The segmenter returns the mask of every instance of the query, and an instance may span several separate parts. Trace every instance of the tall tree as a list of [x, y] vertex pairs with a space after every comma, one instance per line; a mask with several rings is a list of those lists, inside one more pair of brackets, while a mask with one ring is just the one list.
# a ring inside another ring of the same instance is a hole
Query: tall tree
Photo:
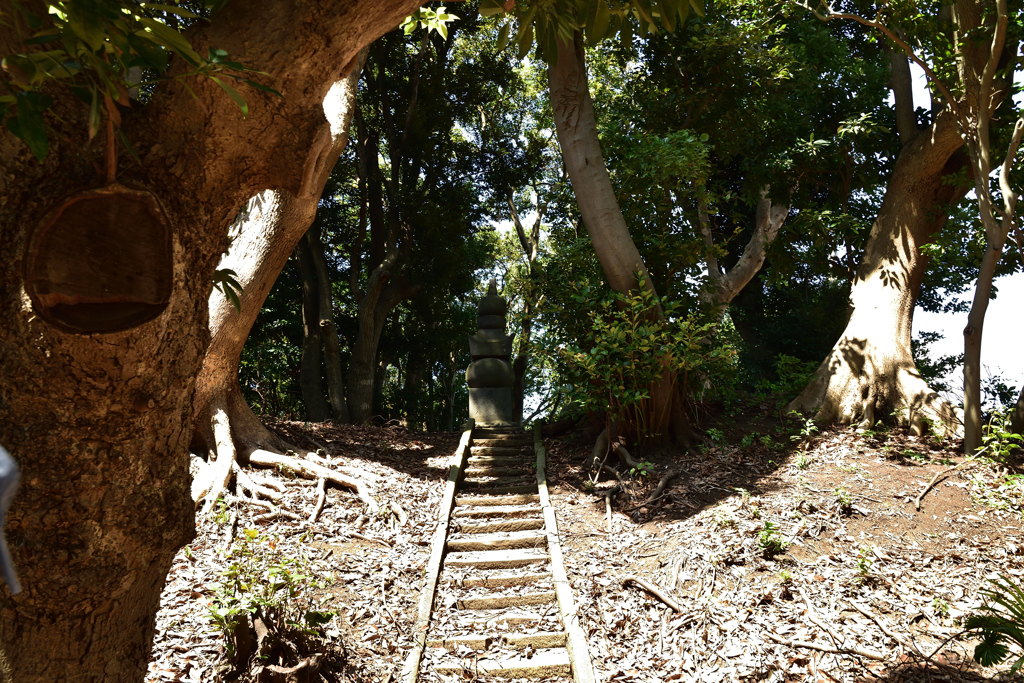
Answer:
[[[895, 113], [901, 148], [849, 296], [853, 308], [845, 331], [804, 392], [789, 407], [804, 412], [816, 412], [817, 419], [828, 422], [858, 422], [863, 427], [870, 427], [878, 417], [903, 411], [914, 433], [923, 433], [927, 419], [956, 431], [959, 419], [952, 407], [927, 385], [916, 369], [910, 348], [912, 315], [928, 259], [921, 251], [945, 225], [951, 205], [964, 197], [969, 185], [951, 180], [958, 174], [974, 174], [969, 155], [964, 149], [964, 132], [958, 113], [974, 101], [972, 79], [983, 72], [989, 56], [975, 47], [960, 50], [953, 91], [935, 82], [931, 124], [922, 129], [915, 120], [908, 57], [902, 48], [910, 48], [893, 30], [878, 21], [833, 11], [826, 4], [824, 19], [849, 18], [884, 30], [888, 39], [896, 43], [889, 48]], [[910, 25], [920, 40], [931, 41], [939, 55], [965, 35], [981, 28], [982, 3], [964, 0], [953, 11], [945, 10], [925, 22], [915, 19]], [[1015, 42], [1000, 49], [1000, 60], [1016, 54]]]
[[[419, 2], [410, 0], [371, 4], [359, 2], [310, 3], [299, 10], [289, 3], [232, 3], [184, 33], [198, 54], [221, 48], [262, 72], [283, 97], [268, 96], [239, 81], [235, 88], [249, 102], [247, 118], [215, 81], [190, 79], [184, 58], [170, 59], [170, 78], [157, 84], [148, 102], [120, 110], [121, 129], [139, 157], [135, 164], [126, 148], [100, 136], [88, 143], [90, 113], [69, 90], [54, 86], [48, 155], [40, 162], [7, 129], [0, 133], [0, 194], [0, 256], [7, 265], [0, 279], [0, 440], [22, 465], [23, 483], [8, 517], [7, 537], [26, 590], [0, 607], [0, 636], [6, 673], [18, 681], [81, 680], [142, 681], [160, 592], [174, 552], [194, 534], [187, 455], [194, 417], [193, 396], [207, 343], [209, 286], [219, 258], [227, 246], [227, 227], [247, 199], [269, 187], [297, 196], [320, 157], [324, 96], [363, 45], [402, 20]], [[32, 32], [11, 22], [0, 25], [0, 50], [5, 55], [40, 51], [21, 42]], [[83, 201], [121, 207], [128, 213], [105, 213], [82, 232], [71, 218], [87, 206]], [[78, 195], [79, 206], [57, 216], [51, 212], [75, 189], [103, 186], [112, 174], [116, 182], [91, 195]], [[59, 19], [39, 1], [22, 5], [39, 17], [44, 31]], [[39, 99], [25, 93], [15, 109], [24, 121]], [[63, 266], [71, 265], [76, 278], [62, 283], [48, 274]], [[97, 277], [108, 277], [115, 290], [96, 292]], [[117, 51], [101, 37], [93, 55]], [[145, 256], [139, 265], [121, 261], [126, 253]], [[5, 75], [7, 88], [20, 93], [23, 88]], [[88, 236], [87, 250], [75, 243], [76, 235]], [[142, 311], [147, 321], [140, 324], [129, 315]], [[120, 273], [138, 273], [137, 279], [112, 277]]]

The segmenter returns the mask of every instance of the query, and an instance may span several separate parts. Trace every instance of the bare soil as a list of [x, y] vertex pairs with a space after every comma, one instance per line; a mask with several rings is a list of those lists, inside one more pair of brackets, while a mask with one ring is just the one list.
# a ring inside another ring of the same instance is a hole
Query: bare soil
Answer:
[[[1024, 574], [1021, 521], [1024, 487], [1014, 468], [961, 458], [958, 443], [911, 437], [897, 430], [863, 434], [841, 429], [800, 437], [798, 424], [783, 424], [766, 415], [740, 424], [724, 423], [712, 428], [704, 452], [634, 452], [634, 458], [651, 462], [651, 473], [626, 478], [625, 492], [615, 496], [609, 532], [604, 492], [616, 483], [605, 478], [592, 485], [582, 466], [593, 444], [580, 435], [548, 440], [548, 473], [569, 574], [601, 681], [917, 681], [1008, 680], [1009, 662], [998, 670], [981, 668], [971, 660], [975, 642], [960, 633], [962, 620], [978, 607], [986, 580], [1002, 573], [1019, 581]], [[273, 427], [295, 444], [321, 450], [371, 483], [382, 511], [372, 518], [352, 492], [329, 489], [327, 506], [317, 523], [306, 521], [316, 498], [313, 484], [266, 472], [253, 473], [287, 485], [281, 508], [301, 518], [266, 519], [266, 510], [244, 505], [198, 521], [198, 538], [176, 558], [164, 593], [148, 681], [208, 681], [225, 677], [224, 638], [208, 616], [230, 558], [225, 541], [232, 511], [238, 514], [235, 548], [246, 528], [258, 531], [256, 545], [271, 558], [304, 558], [306, 569], [325, 585], [310, 592], [319, 609], [337, 612], [326, 631], [335, 650], [329, 680], [395, 681], [412, 643], [410, 633], [438, 503], [458, 433], [424, 434], [397, 429], [276, 423]], [[680, 608], [679, 613], [635, 585], [623, 581], [633, 576], [653, 584]], [[644, 504], [663, 474], [672, 469], [682, 472], [655, 502]], [[936, 475], [941, 475], [916, 508], [917, 499]]]

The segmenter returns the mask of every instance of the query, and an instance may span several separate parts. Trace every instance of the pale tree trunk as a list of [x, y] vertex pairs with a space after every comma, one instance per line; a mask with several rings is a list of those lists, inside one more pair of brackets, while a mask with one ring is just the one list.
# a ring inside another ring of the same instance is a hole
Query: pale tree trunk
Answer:
[[[558, 57], [557, 64], [548, 68], [549, 89], [553, 116], [562, 156], [583, 220], [608, 283], [616, 292], [625, 293], [637, 287], [637, 273], [643, 278], [644, 287], [656, 295], [656, 288], [630, 235], [616, 198], [602, 154], [589, 86], [581, 35], [577, 31], [571, 44], [557, 39]], [[642, 408], [647, 417], [646, 424], [650, 433], [667, 437], [678, 443], [691, 444], [695, 438], [682, 404], [683, 398], [673, 372], [666, 371], [660, 381], [650, 388], [650, 397]], [[652, 311], [652, 315], [661, 316], [662, 311]]]
[[[299, 253], [300, 270], [314, 271], [304, 279], [303, 314], [305, 333], [300, 383], [311, 420], [327, 420], [330, 414], [320, 382], [321, 336], [319, 295], [313, 259], [303, 238], [314, 219], [322, 190], [348, 139], [358, 81], [366, 54], [365, 49], [347, 68], [347, 76], [333, 84], [320, 109], [326, 116], [309, 156], [315, 164], [304, 176], [304, 182], [296, 196], [282, 191], [266, 191], [259, 196], [239, 226], [230, 250], [222, 259], [220, 267], [234, 270], [242, 287], [240, 312], [216, 289], [210, 297], [210, 343], [197, 384], [195, 406], [195, 445], [210, 453], [214, 465], [193, 481], [192, 494], [196, 504], [205, 499], [204, 513], [210, 511], [237, 471], [237, 463], [250, 463], [254, 452], [277, 454], [296, 449], [265, 428], [244, 400], [238, 381], [238, 365], [244, 343], [267, 296], [293, 249]], [[244, 475], [238, 482], [254, 496], [277, 498], [274, 492], [254, 484]], [[358, 477], [352, 479], [352, 489], [367, 497]], [[217, 423], [230, 425], [228, 430], [216, 430]]]
[[[189, 78], [192, 94], [174, 79], [158, 85], [150, 102], [122, 111], [124, 131], [140, 158], [139, 165], [119, 149], [118, 183], [151, 193], [166, 216], [168, 255], [152, 265], [168, 276], [168, 302], [154, 319], [120, 331], [78, 334], [44, 321], [26, 298], [26, 254], [42, 215], [73, 190], [102, 184], [103, 140], [86, 144], [88, 108], [58, 92], [49, 155], [41, 164], [5, 129], [0, 136], [0, 276], [0, 441], [21, 464], [21, 486], [7, 517], [6, 535], [24, 590], [0, 601], [0, 666], [6, 679], [25, 683], [59, 681], [143, 681], [162, 587], [175, 552], [194, 535], [194, 513], [189, 494], [188, 449], [195, 416], [193, 400], [208, 341], [208, 302], [213, 272], [227, 244], [227, 227], [248, 198], [270, 186], [299, 194], [304, 175], [316, 166], [323, 97], [361, 47], [396, 24], [419, 4], [416, 0], [372, 3], [343, 0], [336, 2], [311, 2], [301, 8], [286, 2], [234, 3], [187, 33], [194, 47], [204, 55], [208, 47], [224, 48], [248, 66], [271, 74], [266, 80], [284, 95], [278, 99], [236, 83], [251, 106], [247, 119], [212, 81]], [[89, 237], [94, 248], [71, 256], [102, 274], [130, 242], [130, 225], [95, 223]], [[12, 54], [23, 49], [14, 28], [0, 24], [0, 54]], [[29, 8], [45, 19], [45, 5], [29, 2]], [[187, 66], [177, 63], [171, 72], [181, 75]]]
[[[893, 412], [909, 423], [914, 434], [923, 434], [927, 419], [951, 432], [956, 432], [959, 419], [952, 407], [928, 386], [917, 371], [910, 349], [913, 310], [928, 261], [919, 248], [933, 239], [945, 224], [949, 205], [963, 197], [965, 190], [944, 182], [945, 177], [963, 168], [967, 164], [955, 118], [949, 110], [942, 110], [928, 129], [919, 132], [906, 115], [898, 116], [901, 149], [878, 214], [872, 228], [850, 293], [851, 313], [844, 332], [800, 396], [786, 408], [815, 415], [816, 420], [826, 423], [856, 423], [867, 429], [880, 418]], [[913, 111], [913, 103], [906, 59], [893, 58], [892, 85], [897, 112]]]
[[[1017, 195], [1009, 179], [1024, 128], [1024, 116], [1017, 120], [1006, 155], [1000, 167], [999, 180], [1003, 203], [1001, 208], [992, 196], [989, 183], [993, 165], [991, 157], [990, 128], [992, 118], [999, 104], [1005, 97], [1011, 78], [998, 82], [996, 75], [1006, 44], [1008, 17], [1006, 0], [996, 0], [997, 15], [987, 59], [982, 62], [973, 54], [978, 48], [963, 46], [958, 61], [962, 80], [968, 85], [965, 101], [960, 107], [961, 121], [974, 170], [976, 195], [987, 244], [980, 266], [973, 300], [964, 333], [964, 453], [970, 455], [982, 447], [981, 383], [981, 351], [984, 320], [991, 295], [992, 283], [1009, 232], [1014, 228]], [[964, 35], [980, 25], [982, 8], [978, 3], [961, 2], [958, 8], [959, 29]]]
[[698, 199], [698, 226], [707, 248], [706, 264], [708, 272], [708, 285], [701, 291], [701, 300], [712, 312], [716, 320], [721, 320], [731, 302], [759, 271], [763, 265], [767, 249], [775, 239], [789, 212], [789, 203], [783, 205], [773, 204], [768, 194], [769, 188], [765, 187], [757, 204], [754, 230], [738, 262], [727, 272], [723, 272], [713, 251], [714, 244], [706, 200], [703, 196]]

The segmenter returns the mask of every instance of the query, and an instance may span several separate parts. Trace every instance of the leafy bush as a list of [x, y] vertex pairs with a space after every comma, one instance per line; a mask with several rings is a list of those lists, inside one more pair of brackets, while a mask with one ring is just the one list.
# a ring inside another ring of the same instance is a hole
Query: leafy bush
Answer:
[[316, 653], [324, 653], [329, 647], [323, 627], [334, 617], [333, 613], [315, 609], [312, 592], [325, 584], [309, 574], [307, 559], [286, 557], [276, 554], [276, 539], [267, 536], [264, 543], [255, 529], [245, 529], [239, 543], [228, 552], [229, 566], [219, 574], [221, 579], [210, 605], [210, 618], [224, 635], [228, 660], [235, 669], [242, 672], [259, 663], [294, 665], [303, 658]]
[[701, 321], [695, 314], [685, 312], [682, 302], [660, 297], [645, 289], [640, 277], [640, 288], [625, 294], [602, 292], [584, 283], [572, 298], [582, 309], [589, 312], [588, 324], [578, 342], [564, 344], [546, 350], [565, 381], [569, 399], [584, 410], [605, 413], [610, 421], [621, 421], [632, 428], [641, 439], [648, 435], [650, 388], [668, 372], [675, 376], [684, 389], [701, 385], [701, 379], [732, 371], [736, 352], [730, 343], [718, 339], [716, 324]]
[[1024, 436], [1013, 432], [1010, 424], [1012, 414], [1011, 410], [993, 411], [988, 423], [983, 429], [982, 446], [975, 454], [980, 457], [987, 457], [998, 462], [1005, 462], [1014, 452], [1024, 447]]

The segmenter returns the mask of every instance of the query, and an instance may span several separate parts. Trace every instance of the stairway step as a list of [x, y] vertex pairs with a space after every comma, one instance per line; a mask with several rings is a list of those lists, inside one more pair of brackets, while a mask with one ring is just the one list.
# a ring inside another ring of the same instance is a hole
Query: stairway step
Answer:
[[517, 595], [501, 595], [471, 598], [465, 598], [457, 602], [458, 608], [464, 610], [484, 610], [549, 604], [555, 602], [556, 596], [554, 591]]
[[496, 574], [481, 576], [466, 577], [451, 583], [464, 587], [506, 587], [522, 585], [527, 585], [551, 579], [551, 574], [532, 573], [528, 574], [504, 575]]
[[480, 495], [503, 496], [517, 494], [530, 494], [537, 492], [537, 486], [535, 483], [531, 484], [522, 484], [514, 485], [508, 484], [474, 485], [470, 481], [470, 485], [464, 488], [464, 493]]
[[524, 447], [533, 445], [533, 439], [517, 439], [513, 438], [505, 439], [474, 438], [472, 441], [472, 446], [483, 447]]
[[471, 445], [470, 452], [471, 456], [487, 455], [494, 456], [517, 456], [523, 453], [521, 447], [473, 446]]
[[492, 550], [503, 550], [521, 548], [536, 548], [545, 547], [547, 538], [545, 533], [531, 530], [499, 533], [488, 533], [476, 534], [466, 538], [461, 537], [449, 538], [446, 545], [449, 552], [483, 551]]
[[532, 458], [517, 456], [470, 456], [467, 460], [466, 468], [490, 466], [496, 466], [517, 468], [520, 467], [526, 467], [535, 462]]
[[542, 513], [539, 504], [511, 504], [501, 505], [488, 503], [478, 506], [472, 504], [458, 503], [463, 507], [458, 507], [453, 510], [453, 517], [469, 518], [490, 517], [526, 517]]
[[496, 506], [519, 505], [530, 503], [539, 503], [540, 499], [538, 494], [521, 493], [515, 496], [512, 491], [507, 495], [502, 495], [502, 492], [498, 490], [491, 490], [489, 495], [463, 496], [456, 496], [456, 506]]
[[459, 674], [466, 672], [474, 676], [482, 675], [503, 678], [540, 678], [556, 676], [568, 676], [570, 672], [570, 662], [568, 651], [562, 647], [538, 652], [529, 657], [521, 656], [502, 658], [488, 658], [457, 660], [447, 660], [434, 665], [431, 670], [443, 674]]
[[464, 470], [464, 473], [467, 478], [474, 477], [502, 477], [529, 476], [533, 476], [533, 470], [527, 467], [524, 462], [523, 466], [518, 467], [496, 466], [492, 466], [486, 465], [481, 467], [475, 466]]
[[467, 477], [462, 483], [462, 489], [473, 489], [503, 487], [510, 487], [523, 486], [531, 483], [534, 490], [536, 489], [536, 483], [531, 479], [527, 479], [525, 472], [516, 477], [494, 477], [483, 479], [475, 477], [471, 478]]
[[462, 534], [487, 534], [491, 533], [521, 531], [540, 529], [544, 528], [544, 520], [540, 518], [523, 518], [519, 519], [510, 519], [474, 524], [462, 524], [458, 525], [458, 532]]
[[549, 555], [544, 551], [532, 548], [528, 549], [496, 550], [481, 551], [453, 552], [448, 553], [444, 562], [447, 567], [471, 567], [484, 569], [491, 568], [504, 568], [524, 566], [543, 563], [549, 561]]
[[563, 631], [556, 632], [516, 633], [503, 634], [501, 641], [505, 644], [516, 649], [524, 649], [531, 646], [536, 649], [565, 647], [566, 633]]
[[432, 639], [427, 641], [427, 647], [436, 648], [443, 648], [449, 650], [454, 650], [460, 647], [466, 647], [473, 650], [482, 651], [488, 649], [497, 638], [494, 636], [486, 636], [473, 634], [473, 635], [456, 636], [443, 639]]

